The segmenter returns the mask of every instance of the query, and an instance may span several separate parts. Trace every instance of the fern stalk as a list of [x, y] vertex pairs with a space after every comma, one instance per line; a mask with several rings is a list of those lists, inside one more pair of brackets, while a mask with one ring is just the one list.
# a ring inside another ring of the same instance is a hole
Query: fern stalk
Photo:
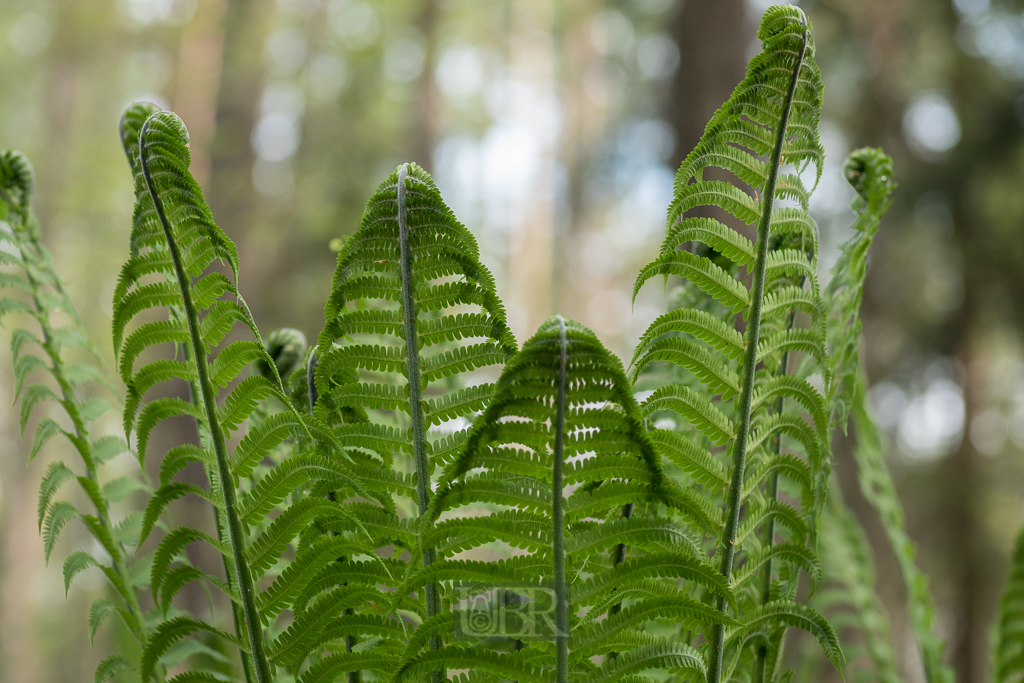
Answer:
[[[757, 651], [757, 660], [755, 668], [755, 683], [763, 683], [770, 680], [766, 670], [768, 649], [767, 644], [762, 644]], [[763, 568], [761, 592], [761, 604], [768, 604], [771, 600], [771, 585], [773, 569], [773, 561], [770, 556]], [[774, 546], [776, 530], [776, 520], [774, 516], [770, 516], [765, 522], [762, 537], [765, 548], [769, 550]], [[778, 472], [772, 472], [769, 477], [766, 489], [766, 494], [769, 504], [778, 499]], [[782, 353], [778, 374], [783, 376], [788, 369], [790, 352]], [[772, 454], [778, 456], [781, 452], [781, 434], [775, 434], [772, 445]], [[780, 395], [776, 402], [775, 410], [776, 414], [782, 414], [785, 404], [785, 397]], [[796, 311], [790, 313], [787, 329], [792, 329], [795, 323]]]
[[[242, 639], [246, 635], [245, 617], [239, 605], [231, 601], [232, 622], [237, 636]], [[220, 553], [225, 574], [230, 589], [235, 589], [236, 572], [232, 562], [226, 555]], [[240, 650], [240, 655], [245, 683], [252, 683], [255, 676], [251, 660]], [[219, 509], [214, 505], [213, 509], [218, 541], [223, 542], [225, 535], [225, 520]], [[196, 404], [197, 397], [202, 396], [202, 391], [196, 380], [187, 382], [190, 392], [189, 401]], [[214, 481], [217, 476], [209, 465], [204, 463], [203, 468], [208, 481]], [[191, 352], [191, 348], [187, 345], [182, 345], [182, 352], [187, 362], [195, 362]], [[205, 424], [201, 420], [196, 420], [197, 433], [202, 437]]]
[[184, 267], [179, 249], [161, 199], [155, 187], [147, 157], [147, 134], [150, 124], [148, 120], [143, 127], [139, 140], [141, 167], [148, 190], [165, 236], [182, 297], [192, 348], [198, 373], [198, 382], [208, 426], [216, 457], [218, 480], [223, 498], [228, 533], [254, 670], [257, 683], [271, 683], [272, 679], [264, 648], [260, 619], [256, 606], [252, 577], [244, 551], [243, 531], [236, 507], [235, 489], [227, 458], [227, 450], [223, 432], [218, 420], [216, 399], [209, 373], [207, 353], [201, 337], [198, 313], [191, 294], [190, 279]]
[[[87, 478], [99, 486], [99, 479], [91, 449], [89, 435], [74, 395], [74, 390], [67, 377], [64, 365], [47, 325], [42, 325], [42, 347], [52, 363], [53, 375], [61, 391], [64, 406], [71, 421], [75, 432], [74, 442], [82, 457]], [[127, 588], [124, 597], [129, 611], [136, 622], [137, 635], [142, 643], [146, 642], [145, 621], [136, 593], [131, 584], [130, 577], [125, 559], [125, 550], [119, 543], [118, 552], [111, 559], [114, 570]], [[29, 284], [32, 288], [32, 300], [38, 314], [43, 317], [47, 312], [40, 299], [41, 295], [39, 283], [29, 267], [25, 271]], [[97, 516], [104, 531], [114, 538], [115, 530], [110, 518], [107, 506], [96, 505]], [[24, 259], [24, 250], [19, 248]]]
[[[788, 122], [807, 45], [806, 29], [783, 105], [782, 113], [769, 163], [768, 174], [762, 200], [762, 212], [758, 228], [758, 241], [745, 355], [736, 440], [733, 449], [733, 466], [721, 548], [720, 572], [727, 581], [731, 577], [735, 553], [735, 544], [739, 526], [742, 491], [747, 443], [752, 413], [752, 404], [766, 271], [771, 215]], [[707, 679], [709, 683], [720, 683], [724, 652], [725, 624], [718, 624], [713, 627], [710, 659]], [[717, 608], [725, 613], [728, 604], [723, 597], [718, 597]]]
[[552, 476], [552, 526], [554, 575], [556, 643], [556, 683], [568, 683], [568, 608], [566, 596], [564, 533], [563, 492], [563, 468], [567, 370], [567, 342], [565, 321], [561, 316], [557, 316], [559, 327], [559, 363]]
[[[403, 164], [398, 171], [397, 194], [401, 271], [401, 290], [407, 358], [407, 376], [410, 395], [409, 399], [413, 434], [413, 447], [417, 478], [418, 515], [422, 516], [427, 512], [430, 502], [430, 476], [427, 452], [426, 429], [422, 400], [422, 389], [413, 287], [412, 259], [406, 201], [406, 180], [408, 172], [408, 164]], [[430, 582], [425, 587], [427, 613], [428, 619], [439, 613], [439, 600], [437, 584]], [[423, 565], [428, 568], [436, 558], [436, 550], [431, 547], [423, 550]], [[431, 638], [430, 648], [434, 650], [441, 648], [441, 638]], [[442, 675], [439, 670], [432, 673], [432, 683], [440, 683]]]
[[[305, 369], [307, 385], [307, 396], [310, 413], [314, 415], [319, 395], [315, 383], [315, 373], [318, 362], [315, 347], [310, 353]], [[355, 636], [347, 635], [344, 640], [346, 653], [351, 653], [358, 641]], [[358, 669], [347, 673], [347, 683], [361, 683], [361, 674]], [[328, 491], [327, 498], [332, 501], [336, 501], [336, 491]], [[354, 610], [348, 608], [343, 611], [343, 616], [349, 616], [354, 614]], [[343, 556], [338, 558], [337, 562], [343, 562], [346, 558]], [[338, 536], [337, 532], [332, 532], [332, 536]]]

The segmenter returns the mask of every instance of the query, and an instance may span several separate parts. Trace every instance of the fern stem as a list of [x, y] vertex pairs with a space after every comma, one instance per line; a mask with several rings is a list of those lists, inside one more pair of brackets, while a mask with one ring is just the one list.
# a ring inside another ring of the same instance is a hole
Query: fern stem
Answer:
[[[231, 600], [232, 621], [237, 638], [244, 638], [246, 634], [245, 617], [241, 607]], [[231, 560], [221, 553], [222, 562], [229, 588], [235, 591], [238, 587], [236, 581], [237, 574]], [[245, 683], [253, 683], [255, 675], [252, 661], [243, 651], [239, 650]], [[217, 530], [217, 540], [223, 544], [225, 534], [224, 517], [216, 507], [214, 507], [215, 522]], [[211, 482], [215, 474], [208, 466], [203, 466], [208, 478]]]
[[[99, 479], [88, 431], [78, 406], [73, 387], [67, 376], [64, 363], [57, 346], [50, 332], [50, 326], [39, 321], [43, 336], [42, 347], [52, 363], [52, 373], [60, 388], [63, 406], [71, 420], [75, 433], [74, 443], [84, 463], [87, 478], [99, 486]], [[115, 572], [126, 588], [126, 594], [122, 595], [129, 611], [136, 623], [136, 634], [142, 644], [147, 639], [144, 616], [136, 592], [133, 587], [125, 558], [127, 553], [122, 544], [118, 543], [111, 561]], [[41, 286], [29, 267], [24, 270], [32, 291], [32, 301], [39, 318], [49, 319], [48, 311], [41, 301]], [[111, 522], [107, 506], [96, 506], [97, 517], [104, 531], [114, 538], [114, 526]], [[27, 258], [26, 249], [19, 247], [22, 259], [27, 262], [37, 260]], [[78, 315], [73, 313], [76, 323]]]
[[[617, 567], [625, 561], [627, 547], [625, 543], [619, 543], [614, 550], [612, 558], [613, 566]], [[631, 518], [634, 508], [634, 503], [629, 503], [623, 506], [621, 517], [625, 519]], [[608, 613], [609, 618], [621, 612], [623, 602], [619, 601], [610, 607]], [[609, 659], [613, 659], [617, 658], [619, 653], [615, 650], [607, 654]], [[613, 592], [619, 590], [613, 588]]]
[[[426, 427], [422, 403], [422, 389], [413, 287], [412, 259], [406, 201], [406, 181], [409, 165], [403, 164], [398, 171], [397, 182], [397, 197], [401, 267], [401, 285], [407, 360], [407, 376], [409, 387], [409, 398], [413, 437], [413, 447], [417, 478], [418, 515], [423, 516], [428, 510], [431, 495], [429, 465], [426, 449]], [[440, 603], [437, 585], [431, 581], [425, 587], [427, 613], [428, 619], [439, 613]], [[423, 549], [423, 565], [428, 568], [436, 558], [436, 550], [431, 547]], [[440, 637], [430, 639], [430, 650], [439, 650], [442, 644]], [[433, 671], [431, 677], [433, 683], [441, 683], [442, 671]]]
[[552, 504], [553, 543], [556, 644], [556, 683], [568, 683], [568, 604], [566, 592], [565, 571], [563, 497], [563, 468], [567, 373], [567, 340], [565, 320], [561, 316], [557, 316], [559, 324], [559, 335], [560, 351], [554, 443], [552, 478], [553, 495]]
[[[766, 267], [773, 203], [788, 122], [807, 45], [807, 32], [805, 28], [804, 36], [783, 104], [781, 117], [777, 128], [762, 199], [762, 211], [758, 226], [757, 259], [755, 264], [746, 342], [747, 346], [744, 361], [743, 382], [738, 413], [738, 428], [733, 450], [733, 465], [725, 516], [725, 525], [721, 546], [720, 573], [728, 580], [731, 576], [735, 554], [735, 542], [739, 527], [742, 489], [748, 437], [751, 419], [754, 383], [766, 273]], [[713, 627], [707, 677], [708, 683], [719, 683], [723, 666], [725, 626], [721, 624]], [[727, 610], [726, 598], [718, 597], [717, 608], [723, 612]]]
[[191, 294], [191, 281], [183, 265], [181, 254], [160, 196], [155, 187], [147, 157], [149, 121], [142, 128], [139, 139], [141, 165], [146, 185], [166, 238], [182, 297], [184, 310], [188, 324], [192, 349], [195, 358], [203, 404], [215, 453], [220, 488], [224, 503], [228, 533], [254, 670], [257, 683], [271, 683], [272, 679], [264, 645], [260, 619], [255, 600], [255, 592], [251, 574], [244, 552], [244, 534], [236, 507], [236, 493], [233, 479], [228, 463], [226, 442], [218, 419], [215, 393], [209, 374], [208, 359], [204, 342], [201, 337], [198, 313]]
[[[771, 586], [773, 567], [773, 560], [769, 557], [762, 571], [761, 604], [768, 604], [771, 600]], [[758, 647], [755, 671], [755, 683], [763, 683], [769, 679], [766, 671], [768, 646], [765, 644]], [[764, 525], [762, 537], [765, 548], [770, 549], [774, 546], [776, 526], [775, 516], [769, 516]], [[766, 489], [766, 496], [769, 503], [778, 499], [778, 472], [772, 472], [769, 477]], [[780, 375], [786, 374], [789, 363], [789, 351], [782, 354], [779, 371]], [[779, 455], [781, 451], [781, 435], [776, 433], [772, 445], [772, 455]], [[781, 414], [784, 408], [785, 399], [781, 395], [776, 402], [775, 410], [776, 414]], [[787, 329], [792, 329], [795, 322], [795, 310], [789, 314]]]
[[[244, 615], [239, 605], [231, 600], [232, 621], [236, 634], [240, 639], [246, 636]], [[230, 559], [221, 552], [222, 565], [224, 569], [226, 580], [230, 589], [236, 590], [236, 572]], [[245, 683], [252, 683], [255, 676], [250, 658], [243, 651], [239, 650]], [[225, 522], [220, 510], [214, 507], [213, 511], [218, 541], [223, 543], [225, 536]], [[190, 393], [189, 398], [190, 402], [198, 405], [197, 397], [201, 396], [201, 391], [196, 380], [189, 380], [188, 385]], [[201, 442], [204, 435], [209, 438], [209, 430], [201, 419], [195, 419], [196, 427]], [[212, 484], [215, 480], [216, 474], [208, 464], [204, 463], [203, 468], [208, 481]], [[194, 362], [190, 347], [183, 344], [182, 349], [186, 362]]]

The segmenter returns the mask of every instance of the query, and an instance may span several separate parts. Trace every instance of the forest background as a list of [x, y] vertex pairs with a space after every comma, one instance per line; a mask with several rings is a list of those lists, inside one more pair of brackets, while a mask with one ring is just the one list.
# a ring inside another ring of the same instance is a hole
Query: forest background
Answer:
[[[432, 172], [448, 204], [477, 237], [520, 340], [556, 311], [587, 324], [622, 357], [664, 305], [657, 288], [647, 288], [630, 308], [631, 277], [657, 252], [675, 169], [739, 79], [755, 45], [756, 20], [769, 2], [751, 0], [0, 0], [0, 148], [17, 148], [31, 156], [38, 173], [36, 204], [47, 242], [93, 335], [108, 354], [111, 298], [119, 265], [126, 256], [132, 201], [131, 179], [117, 136], [117, 118], [130, 101], [149, 100], [179, 113], [191, 131], [192, 168], [219, 222], [242, 253], [241, 289], [264, 331], [287, 325], [317, 335], [337, 251], [376, 185], [399, 163], [413, 160]], [[987, 681], [988, 635], [1016, 531], [1024, 517], [1024, 3], [1005, 0], [806, 0], [799, 3], [813, 22], [825, 87], [822, 139], [827, 155], [825, 172], [811, 205], [822, 236], [824, 278], [849, 230], [851, 191], [840, 174], [843, 156], [861, 145], [881, 145], [894, 158], [899, 191], [873, 250], [863, 312], [871, 402], [890, 437], [887, 457], [908, 515], [908, 527], [939, 606], [938, 630], [949, 642], [947, 656], [963, 683]], [[27, 683], [89, 679], [106, 646], [88, 647], [87, 606], [104, 589], [100, 573], [82, 575], [65, 599], [58, 562], [45, 567], [36, 525], [36, 486], [50, 458], [46, 451], [27, 467], [14, 410], [0, 416], [0, 681]], [[903, 611], [905, 595], [879, 522], [858, 491], [848, 441], [835, 450], [844, 497], [856, 508], [875, 548], [879, 591], [893, 621], [896, 654], [906, 682], [924, 681]], [[0, 362], [0, 403], [13, 400], [10, 362]], [[88, 540], [75, 532], [64, 534], [56, 557]]]

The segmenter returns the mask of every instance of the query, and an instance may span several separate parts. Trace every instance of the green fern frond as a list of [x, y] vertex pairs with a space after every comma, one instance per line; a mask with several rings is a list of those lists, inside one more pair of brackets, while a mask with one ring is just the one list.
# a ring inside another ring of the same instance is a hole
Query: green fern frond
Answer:
[[890, 545], [894, 552], [907, 592], [909, 622], [920, 647], [923, 666], [928, 683], [947, 683], [954, 680], [954, 673], [944, 662], [945, 641], [934, 632], [936, 620], [936, 609], [929, 587], [928, 577], [919, 568], [915, 560], [915, 545], [906, 532], [905, 519], [894, 482], [884, 461], [886, 450], [885, 438], [869, 412], [866, 396], [865, 380], [861, 379], [852, 398], [854, 429], [857, 439], [853, 452], [857, 465], [859, 487], [865, 498], [878, 513]]
[[836, 376], [829, 399], [834, 408], [836, 422], [845, 430], [857, 388], [862, 323], [859, 314], [868, 264], [868, 251], [879, 228], [880, 222], [892, 202], [892, 194], [896, 187], [893, 176], [892, 159], [876, 148], [862, 148], [850, 154], [844, 163], [844, 175], [857, 192], [852, 207], [857, 216], [852, 228], [855, 234], [841, 246], [839, 258], [832, 270], [832, 277], [825, 293], [829, 315], [828, 345], [830, 354], [836, 358]]
[[[83, 551], [73, 552], [62, 566], [66, 594], [75, 575], [93, 566], [100, 569], [113, 589], [114, 602], [102, 603], [90, 616], [90, 640], [107, 612], [105, 604], [121, 615], [133, 636], [141, 642], [146, 639], [147, 619], [140, 606], [138, 587], [133, 581], [133, 560], [125, 549], [121, 529], [111, 521], [110, 506], [146, 486], [137, 479], [126, 477], [104, 481], [103, 464], [128, 449], [122, 440], [111, 437], [91, 438], [96, 420], [113, 408], [111, 402], [94, 393], [97, 387], [114, 388], [101, 356], [90, 340], [47, 250], [42, 246], [40, 224], [31, 209], [34, 175], [28, 159], [17, 151], [0, 151], [0, 241], [4, 246], [0, 284], [16, 298], [3, 298], [0, 314], [24, 313], [35, 329], [15, 328], [11, 340], [16, 402], [20, 401], [20, 429], [24, 433], [35, 407], [46, 401], [55, 404], [67, 429], [50, 416], [41, 417], [35, 425], [29, 457], [30, 461], [57, 435], [65, 436], [80, 458], [84, 474], [78, 474], [64, 461], [54, 461], [47, 469], [40, 486], [37, 513], [44, 544], [44, 556], [48, 562], [61, 531], [70, 521], [79, 520], [109, 556], [102, 561]], [[73, 479], [95, 510], [95, 515], [84, 513], [66, 501], [54, 501], [62, 485]], [[119, 656], [105, 659], [96, 673], [97, 680], [105, 680], [124, 668], [136, 668]], [[52, 313], [62, 311], [71, 322], [58, 325]]]
[[230, 642], [234, 640], [225, 632], [204, 622], [187, 615], [180, 615], [162, 622], [152, 633], [144, 648], [139, 669], [143, 680], [148, 680], [152, 677], [161, 658], [175, 643], [194, 633], [207, 632], [224, 639]]
[[834, 629], [822, 616], [809, 606], [784, 600], [778, 600], [760, 606], [744, 618], [743, 625], [728, 634], [728, 640], [736, 642], [753, 630], [759, 628], [764, 624], [780, 622], [792, 627], [802, 629], [814, 636], [831, 664], [839, 671], [844, 660], [844, 656]]
[[[135, 177], [136, 201], [130, 255], [118, 281], [114, 311], [114, 342], [129, 395], [124, 415], [126, 434], [137, 433], [139, 459], [145, 459], [154, 429], [170, 417], [192, 417], [201, 443], [172, 448], [161, 464], [161, 485], [151, 498], [139, 526], [139, 544], [149, 536], [169, 503], [184, 495], [197, 495], [212, 503], [217, 525], [217, 539], [192, 530], [170, 530], [158, 547], [151, 575], [154, 597], [165, 612], [177, 591], [196, 579], [226, 592], [233, 602], [233, 613], [247, 679], [263, 683], [271, 681], [263, 630], [309, 582], [299, 578], [309, 571], [308, 550], [300, 550], [295, 560], [273, 571], [278, 577], [262, 595], [254, 582], [268, 573], [300, 529], [283, 532], [286, 520], [302, 517], [297, 512], [266, 529], [264, 518], [299, 486], [306, 490], [329, 486], [369, 495], [337, 457], [341, 446], [329, 430], [295, 410], [280, 374], [297, 366], [300, 349], [279, 334], [266, 346], [237, 287], [238, 257], [234, 244], [216, 225], [197, 184], [189, 173], [188, 131], [175, 115], [137, 104], [126, 113], [122, 126], [124, 146]], [[190, 564], [182, 551], [186, 544], [203, 540], [223, 558], [224, 580]], [[210, 487], [173, 480], [188, 462], [202, 462]], [[168, 382], [185, 382], [191, 399], [148, 397], [149, 390]], [[135, 365], [144, 351], [160, 345], [173, 345], [177, 357]], [[143, 650], [144, 673], [155, 666], [168, 642], [151, 641]], [[228, 334], [238, 323], [254, 338], [226, 341]], [[245, 425], [245, 432], [231, 455], [225, 438]], [[156, 309], [164, 318], [136, 324], [139, 314]], [[277, 469], [257, 467], [271, 453], [282, 459]], [[273, 535], [255, 541], [246, 537], [252, 529]], [[216, 259], [228, 266], [229, 275], [210, 269]], [[242, 378], [243, 371], [252, 365], [259, 373]], [[249, 478], [241, 496], [237, 477]], [[190, 630], [174, 631], [186, 638]]]
[[138, 671], [137, 667], [133, 666], [130, 662], [119, 656], [113, 655], [102, 660], [97, 667], [94, 674], [94, 683], [102, 683], [112, 678], [122, 671]]
[[1020, 533], [1016, 541], [1010, 565], [1010, 570], [1005, 589], [1000, 599], [996, 624], [996, 633], [994, 647], [994, 680], [1000, 683], [1020, 680], [1024, 670], [1024, 606], [1024, 533]]
[[837, 484], [833, 481], [822, 519], [821, 551], [823, 563], [828, 581], [836, 589], [819, 590], [811, 600], [820, 613], [832, 613], [835, 626], [842, 633], [839, 622], [845, 614], [845, 628], [859, 631], [866, 655], [859, 663], [855, 658], [856, 648], [845, 648], [855, 680], [859, 668], [869, 665], [871, 679], [891, 683], [902, 680], [896, 667], [892, 636], [886, 611], [875, 591], [876, 580], [871, 549], [864, 531], [851, 511], [845, 507]]
[[[445, 205], [431, 177], [415, 164], [404, 164], [385, 180], [368, 202], [359, 228], [340, 252], [325, 315], [325, 327], [318, 340], [314, 380], [317, 396], [315, 413], [328, 423], [340, 421], [335, 417], [355, 410], [372, 409], [369, 421], [343, 426], [338, 435], [343, 446], [369, 451], [388, 466], [396, 452], [411, 457], [415, 465], [417, 507], [421, 516], [430, 504], [430, 456], [438, 442], [428, 436], [428, 427], [459, 419], [482, 409], [492, 388], [486, 384], [462, 390], [457, 383], [463, 374], [506, 362], [516, 351], [516, 344], [506, 322], [505, 311], [494, 290], [494, 280], [480, 260], [476, 241]], [[428, 616], [438, 615], [441, 605], [437, 587], [431, 584], [424, 589]], [[426, 566], [433, 561], [437, 553], [429, 547], [419, 556]], [[465, 433], [463, 426], [450, 440], [458, 443]], [[449, 309], [470, 306], [474, 311]], [[431, 676], [438, 683], [440, 671]]]
[[[657, 259], [639, 272], [633, 294], [655, 275], [682, 277], [690, 307], [672, 311], [656, 320], [640, 340], [631, 367], [634, 380], [652, 366], [670, 367], [668, 378], [676, 383], [658, 388], [648, 400], [652, 407], [677, 415], [676, 430], [692, 429], [692, 435], [654, 430], [662, 456], [703, 488], [702, 497], [725, 511], [716, 554], [722, 576], [732, 577], [736, 558], [761, 566], [762, 591], [743, 591], [740, 617], [768, 602], [776, 568], [791, 577], [795, 567], [819, 574], [813, 551], [803, 545], [812, 538], [830, 458], [828, 413], [824, 396], [806, 381], [810, 374], [819, 374], [829, 392], [833, 371], [826, 341], [825, 306], [817, 285], [817, 229], [808, 211], [809, 191], [798, 174], [812, 164], [820, 178], [824, 153], [818, 139], [822, 86], [807, 18], [794, 6], [773, 6], [764, 13], [759, 33], [763, 51], [750, 61], [745, 78], [709, 122], [700, 141], [679, 167], [664, 241]], [[800, 512], [778, 501], [778, 475], [787, 471], [782, 449], [795, 449], [807, 462], [809, 473], [794, 469], [801, 484]], [[709, 683], [721, 681], [726, 653], [725, 628], [713, 626], [707, 651]], [[784, 630], [774, 629], [766, 641], [731, 640], [737, 648], [759, 647], [757, 667], [765, 665], [765, 642], [781, 640]], [[711, 206], [729, 215], [733, 224], [688, 213]], [[707, 178], [710, 168], [727, 171], [732, 181]], [[754, 243], [734, 225], [755, 226]], [[800, 358], [800, 377], [790, 377], [792, 360]], [[754, 578], [753, 568], [740, 567], [745, 584]], [[779, 551], [774, 550], [778, 525], [784, 531]], [[797, 310], [809, 315], [810, 321], [798, 326]], [[727, 655], [732, 662], [749, 655], [739, 651]], [[799, 405], [802, 411], [786, 410], [786, 400]], [[757, 680], [767, 680], [775, 674], [760, 672]], [[715, 452], [715, 446], [727, 446], [727, 453]]]
[[[611, 592], [653, 579], [682, 578], [732, 602], [736, 599], [725, 580], [703, 560], [691, 531], [668, 520], [644, 515], [615, 518], [595, 526], [593, 521], [632, 503], [664, 504], [705, 527], [718, 528], [712, 511], [664, 477], [654, 443], [643, 426], [644, 412], [637, 404], [621, 365], [586, 328], [555, 316], [506, 365], [487, 406], [457, 457], [447, 464], [425, 520], [422, 544], [448, 531], [457, 550], [468, 546], [462, 535], [479, 535], [486, 541], [527, 549], [531, 554], [496, 563], [443, 559], [413, 574], [402, 590], [414, 590], [438, 578], [486, 583], [551, 581], [554, 587], [556, 632], [569, 633], [569, 592], [574, 611], [601, 601]], [[675, 606], [691, 616], [714, 614], [714, 624], [730, 618], [680, 593], [659, 610], [654, 603], [619, 614], [616, 631], [670, 616]], [[533, 665], [557, 681], [568, 681], [569, 671], [585, 666], [568, 638], [556, 638], [554, 652], [526, 646], [521, 652], [535, 652]], [[516, 509], [482, 521], [441, 517], [473, 504], [502, 504]], [[404, 657], [407, 665], [434, 660], [430, 653], [415, 653], [424, 644], [411, 641]], [[626, 542], [634, 556], [605, 568], [607, 556]], [[652, 398], [652, 411], [658, 401], [687, 401], [690, 394], [669, 391]], [[586, 581], [569, 579], [589, 563], [594, 576]], [[602, 640], [595, 635], [594, 648], [611, 642], [610, 635]], [[566, 497], [563, 486], [581, 486]]]

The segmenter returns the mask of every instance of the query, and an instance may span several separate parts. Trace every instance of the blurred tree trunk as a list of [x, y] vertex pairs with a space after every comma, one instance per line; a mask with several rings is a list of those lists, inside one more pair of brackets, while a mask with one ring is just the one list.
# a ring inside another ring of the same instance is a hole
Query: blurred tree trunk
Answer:
[[[680, 65], [673, 78], [666, 101], [665, 118], [675, 129], [677, 136], [676, 149], [672, 157], [673, 168], [677, 168], [685, 157], [698, 143], [708, 121], [719, 107], [728, 99], [736, 85], [743, 79], [748, 58], [749, 46], [755, 38], [755, 22], [749, 17], [745, 0], [691, 0], [683, 4], [671, 27], [671, 34], [680, 52]], [[753, 237], [753, 230], [717, 207], [701, 207], [688, 215], [712, 217], [736, 229], [749, 237]], [[707, 179], [731, 181], [735, 178], [717, 167], [706, 171]]]
[[210, 177], [211, 163], [210, 151], [217, 122], [217, 104], [222, 64], [225, 33], [224, 18], [227, 0], [208, 0], [199, 6], [195, 18], [185, 26], [181, 37], [177, 70], [177, 75], [172, 108], [185, 122], [190, 134], [191, 172], [201, 186], [205, 186]]
[[432, 173], [432, 156], [437, 134], [438, 94], [434, 76], [437, 42], [437, 28], [439, 11], [436, 0], [424, 0], [421, 12], [417, 22], [420, 31], [425, 41], [426, 50], [423, 69], [418, 84], [416, 119], [412, 149], [413, 160], [427, 171]]
[[[508, 264], [510, 322], [517, 338], [528, 339], [551, 313], [553, 301], [554, 263], [553, 188], [558, 141], [555, 136], [544, 138], [529, 113], [513, 106], [518, 125], [531, 126], [538, 136], [537, 167], [527, 195], [530, 199], [521, 224], [515, 228], [522, 237], [518, 244], [510, 244]], [[526, 84], [539, 107], [555, 106], [557, 87], [556, 80], [556, 55], [552, 29], [556, 3], [537, 0], [525, 0], [511, 4], [509, 73], [511, 77]]]
[[745, 0], [686, 0], [673, 21], [670, 32], [680, 52], [680, 64], [670, 85], [665, 106], [665, 118], [674, 127], [677, 134], [677, 147], [672, 160], [676, 168], [699, 140], [708, 121], [714, 113], [728, 98], [734, 88], [743, 78], [748, 58], [748, 47], [754, 39], [755, 25], [748, 14]]
[[269, 0], [228, 0], [224, 17], [223, 51], [220, 83], [216, 101], [215, 128], [210, 156], [210, 181], [207, 199], [220, 226], [237, 241], [250, 228], [255, 202], [251, 174], [255, 158], [251, 143], [252, 132], [256, 121], [257, 107], [262, 90], [264, 72], [262, 68], [265, 38], [275, 5]]

